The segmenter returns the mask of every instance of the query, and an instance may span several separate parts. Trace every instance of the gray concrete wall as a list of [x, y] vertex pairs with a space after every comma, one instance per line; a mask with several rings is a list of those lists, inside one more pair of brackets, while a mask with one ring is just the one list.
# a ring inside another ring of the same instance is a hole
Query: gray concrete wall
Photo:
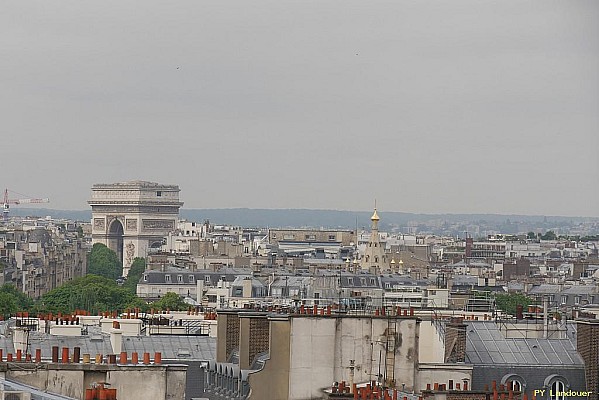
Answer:
[[290, 346], [290, 324], [287, 318], [281, 319], [272, 319], [270, 323], [270, 357], [262, 370], [257, 373], [250, 374], [248, 378], [251, 389], [249, 400], [258, 400], [269, 399], [276, 400], [289, 398], [289, 368]]
[[[395, 380], [397, 385], [405, 384], [405, 388], [410, 390], [414, 387], [418, 360], [418, 322], [415, 318], [396, 319], [395, 334], [390, 334], [389, 318], [381, 317], [296, 317], [291, 319], [289, 383], [289, 400], [315, 398], [321, 395], [321, 389], [328, 387], [335, 381], [349, 381], [349, 370], [350, 360], [354, 360], [356, 366], [354, 379], [356, 383], [375, 379], [378, 374], [386, 375], [386, 350], [392, 349], [394, 364], [388, 366], [387, 378]], [[393, 344], [385, 344], [389, 339]]]
[[4, 364], [0, 372], [7, 379], [32, 386], [40, 390], [84, 400], [85, 396], [85, 391], [93, 382], [106, 382], [110, 384], [109, 388], [116, 388], [118, 399], [169, 400], [185, 400], [185, 392], [187, 365], [167, 365], [131, 366], [83, 364], [45, 364], [23, 363]]

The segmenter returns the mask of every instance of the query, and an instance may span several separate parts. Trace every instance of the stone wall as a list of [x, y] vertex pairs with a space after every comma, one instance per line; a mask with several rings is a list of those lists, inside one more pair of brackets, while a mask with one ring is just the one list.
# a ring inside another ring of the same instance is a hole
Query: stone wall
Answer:
[[168, 400], [185, 400], [185, 393], [187, 365], [113, 365], [103, 364], [99, 365], [91, 364], [25, 363], [0, 363], [0, 375], [9, 380], [32, 386], [40, 390], [83, 400], [85, 396], [85, 391], [93, 382], [107, 382], [110, 388], [117, 389], [117, 398], [122, 399]]

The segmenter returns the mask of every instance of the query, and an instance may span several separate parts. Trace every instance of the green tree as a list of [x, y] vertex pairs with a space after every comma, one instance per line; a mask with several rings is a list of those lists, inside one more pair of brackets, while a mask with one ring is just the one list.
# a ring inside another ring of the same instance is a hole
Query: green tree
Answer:
[[103, 244], [97, 243], [93, 245], [91, 252], [88, 254], [88, 273], [104, 277], [115, 280], [122, 276], [122, 265], [116, 253]]
[[93, 275], [87, 275], [87, 276], [70, 281], [55, 289], [43, 295], [38, 304], [38, 310], [48, 312], [62, 312], [66, 313], [74, 311], [76, 309], [81, 309], [96, 313], [99, 311], [105, 311], [124, 310], [128, 305], [134, 301], [135, 296], [127, 290], [117, 285], [115, 281], [104, 277]]
[[533, 301], [532, 299], [522, 294], [516, 293], [507, 293], [503, 294], [496, 294], [495, 301], [498, 308], [509, 314], [514, 315], [516, 314], [517, 306], [522, 305], [526, 309]]
[[30, 310], [33, 306], [33, 300], [29, 297], [17, 289], [13, 284], [7, 283], [0, 287], [0, 293], [9, 295], [13, 299], [18, 311], [26, 311]]
[[18, 311], [18, 308], [14, 297], [7, 293], [0, 292], [0, 316], [7, 317], [12, 314]]
[[537, 237], [536, 233], [535, 233], [531, 231], [527, 233], [527, 239], [531, 240], [535, 240]]
[[130, 291], [131, 293], [135, 294], [136, 292], [137, 285], [142, 275], [146, 268], [146, 262], [144, 258], [137, 257], [133, 261], [129, 270], [128, 274], [127, 279], [123, 285], [123, 287]]
[[126, 308], [133, 309], [137, 308], [143, 313], [148, 312], [149, 308], [150, 309], [151, 305], [141, 298], [136, 296], [126, 306]]
[[599, 235], [586, 235], [588, 236], [584, 236], [580, 239], [582, 242], [595, 241], [599, 241]]
[[151, 307], [155, 309], [162, 310], [171, 309], [169, 310], [176, 311], [185, 310], [188, 308], [188, 304], [184, 302], [182, 298], [177, 294], [173, 292], [167, 292], [163, 297], [151, 304]]
[[557, 235], [551, 230], [549, 230], [543, 235], [541, 237], [542, 240], [557, 240]]

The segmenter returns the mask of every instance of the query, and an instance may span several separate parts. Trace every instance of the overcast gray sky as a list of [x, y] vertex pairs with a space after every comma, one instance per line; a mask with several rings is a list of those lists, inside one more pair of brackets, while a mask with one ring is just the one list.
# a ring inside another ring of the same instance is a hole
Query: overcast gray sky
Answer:
[[510, 213], [599, 216], [599, 1], [518, 0], [268, 1], [42, 1], [4, 1], [0, 6], [0, 146], [1, 186], [30, 196], [50, 198], [52, 209], [86, 209], [91, 185], [137, 179], [179, 184], [185, 208], [303, 208], [369, 210], [376, 198], [380, 210], [437, 213]]

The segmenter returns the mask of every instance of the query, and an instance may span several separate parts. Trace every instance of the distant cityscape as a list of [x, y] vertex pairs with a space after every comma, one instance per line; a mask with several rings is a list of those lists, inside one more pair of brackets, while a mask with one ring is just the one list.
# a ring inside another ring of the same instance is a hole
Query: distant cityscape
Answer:
[[[525, 234], [529, 232], [544, 233], [550, 230], [559, 235], [585, 237], [599, 234], [599, 217], [573, 217], [489, 214], [418, 214], [395, 212], [384, 212], [385, 220], [381, 222], [381, 229], [389, 232], [424, 235], [428, 234], [457, 237], [465, 237], [466, 233], [471, 236], [481, 238], [497, 234]], [[183, 209], [180, 210], [181, 218], [191, 221], [214, 221], [223, 225], [267, 228], [271, 227], [282, 228], [288, 227], [319, 228], [365, 229], [369, 227], [370, 212], [356, 211], [290, 209]], [[70, 211], [41, 208], [30, 208], [20, 207], [11, 209], [11, 215], [20, 217], [35, 216], [41, 217], [50, 216], [54, 218], [78, 221], [90, 221], [91, 211]]]
[[[419, 215], [372, 210], [368, 212], [309, 210], [184, 210], [178, 186], [143, 181], [93, 185], [86, 213], [14, 207], [0, 227], [0, 297], [14, 289], [36, 304], [28, 309], [6, 311], [0, 324], [0, 372], [4, 374], [4, 395], [14, 393], [33, 399], [87, 399], [99, 393], [106, 398], [185, 399], [396, 399], [463, 400], [598, 398], [595, 389], [599, 383], [599, 218], [483, 215]], [[43, 308], [57, 299], [52, 294], [100, 269], [90, 255], [99, 248], [113, 254], [120, 272], [107, 281], [112, 291], [129, 284], [135, 291], [135, 305], [121, 309], [100, 309], [92, 294], [71, 293], [62, 300], [60, 313]], [[178, 307], [158, 309], [161, 299], [176, 298]], [[61, 381], [47, 379], [48, 373], [63, 377]], [[147, 379], [156, 380], [152, 388], [143, 387]]]

